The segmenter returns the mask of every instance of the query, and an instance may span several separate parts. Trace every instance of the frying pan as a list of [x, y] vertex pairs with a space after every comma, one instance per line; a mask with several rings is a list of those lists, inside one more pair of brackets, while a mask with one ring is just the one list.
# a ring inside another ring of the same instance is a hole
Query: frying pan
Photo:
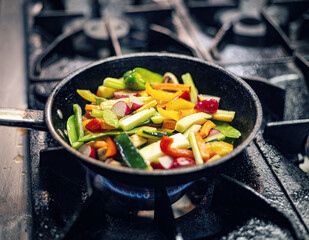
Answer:
[[[185, 183], [215, 173], [217, 168], [226, 162], [236, 157], [254, 138], [261, 125], [262, 119], [262, 110], [260, 102], [253, 90], [243, 80], [222, 68], [218, 66], [193, 57], [175, 54], [159, 53], [141, 53], [135, 54], [124, 55], [120, 57], [113, 57], [98, 61], [84, 67], [72, 73], [59, 82], [53, 90], [46, 103], [45, 112], [34, 112], [36, 118], [44, 115], [44, 119], [38, 121], [31, 119], [19, 121], [19, 126], [39, 129], [46, 126], [51, 134], [66, 150], [70, 152], [73, 158], [79, 161], [91, 170], [111, 180], [115, 180], [121, 183], [132, 184], [139, 186], [170, 186]], [[190, 73], [200, 93], [212, 95], [221, 97], [220, 105], [220, 109], [230, 110], [236, 112], [235, 118], [231, 124], [241, 132], [242, 136], [237, 140], [234, 151], [211, 163], [194, 167], [165, 170], [159, 170], [149, 171], [109, 165], [97, 160], [87, 157], [71, 147], [65, 134], [66, 130], [66, 121], [73, 112], [72, 105], [76, 103], [83, 107], [87, 102], [77, 94], [76, 89], [88, 89], [95, 93], [98, 86], [101, 85], [105, 77], [121, 77], [123, 73], [138, 66], [145, 68], [158, 73], [173, 72], [180, 80], [182, 74]], [[2, 111], [0, 122], [3, 125], [9, 125]], [[17, 125], [13, 120], [10, 125]]]

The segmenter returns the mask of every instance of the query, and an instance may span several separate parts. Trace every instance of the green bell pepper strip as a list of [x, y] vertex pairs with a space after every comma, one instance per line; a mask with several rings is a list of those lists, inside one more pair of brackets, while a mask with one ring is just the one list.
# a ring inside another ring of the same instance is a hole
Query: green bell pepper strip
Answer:
[[216, 125], [213, 129], [219, 130], [222, 134], [229, 138], [239, 138], [241, 136], [241, 132], [236, 129], [227, 123], [226, 122], [214, 121], [213, 121]]
[[108, 99], [100, 97], [95, 97], [96, 103], [96, 105], [98, 105], [102, 102], [106, 101]]
[[142, 78], [145, 82], [149, 81], [151, 85], [164, 82], [163, 81], [163, 76], [160, 74], [156, 73], [144, 68], [139, 67], [135, 67], [133, 71], [139, 73], [142, 77]]
[[114, 141], [120, 154], [127, 165], [132, 168], [139, 168], [143, 169], [147, 168], [147, 165], [142, 157], [139, 153], [138, 151], [129, 138], [129, 136], [125, 133], [114, 138]]
[[73, 143], [75, 143], [78, 139], [77, 131], [75, 121], [75, 116], [73, 115], [68, 118], [66, 126], [68, 138], [71, 145], [73, 145]]
[[124, 82], [126, 86], [127, 89], [136, 90], [138, 91], [145, 90], [145, 83], [140, 74], [136, 72], [134, 72], [130, 74], [124, 79]]
[[164, 136], [171, 136], [175, 134], [173, 133], [171, 133], [159, 131], [151, 131], [143, 130], [139, 132], [137, 132], [138, 135], [148, 138], [155, 139], [159, 140], [160, 139]]
[[73, 107], [73, 109], [75, 117], [75, 121], [77, 132], [78, 139], [82, 138], [84, 135], [84, 133], [82, 121], [82, 112], [81, 108], [78, 104], [74, 104]]

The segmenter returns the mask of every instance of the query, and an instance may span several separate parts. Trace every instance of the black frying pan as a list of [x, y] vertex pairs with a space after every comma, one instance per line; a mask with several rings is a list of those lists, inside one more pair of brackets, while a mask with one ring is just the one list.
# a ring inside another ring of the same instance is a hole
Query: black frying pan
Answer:
[[[158, 185], [165, 186], [179, 184], [191, 181], [213, 173], [216, 168], [222, 164], [238, 155], [253, 139], [261, 125], [262, 117], [262, 112], [261, 105], [254, 91], [242, 80], [238, 77], [220, 67], [195, 58], [175, 54], [142, 53], [118, 57], [114, 57], [95, 62], [74, 72], [61, 81], [53, 90], [47, 101], [45, 109], [45, 123], [52, 136], [68, 151], [72, 154], [72, 157], [81, 162], [92, 170], [112, 180], [116, 180], [123, 183], [132, 184], [142, 186], [151, 186]], [[200, 93], [218, 96], [221, 97], [220, 105], [220, 109], [231, 110], [236, 112], [235, 118], [231, 124], [243, 133], [241, 137], [237, 142], [234, 151], [216, 161], [209, 164], [187, 168], [168, 170], [162, 170], [148, 171], [123, 167], [115, 167], [85, 156], [76, 150], [71, 148], [65, 135], [66, 121], [69, 116], [73, 114], [72, 105], [77, 103], [83, 106], [87, 103], [76, 93], [76, 89], [89, 89], [94, 93], [105, 77], [121, 77], [123, 73], [138, 66], [143, 67], [158, 73], [172, 72], [180, 79], [181, 75], [188, 72], [191, 74]], [[20, 122], [19, 126], [34, 128], [38, 128], [42, 127], [42, 119], [38, 123], [30, 119], [26, 125], [24, 120]], [[7, 121], [3, 120], [3, 110], [0, 119], [0, 124], [7, 125]], [[41, 112], [35, 112], [34, 115], [43, 116]]]

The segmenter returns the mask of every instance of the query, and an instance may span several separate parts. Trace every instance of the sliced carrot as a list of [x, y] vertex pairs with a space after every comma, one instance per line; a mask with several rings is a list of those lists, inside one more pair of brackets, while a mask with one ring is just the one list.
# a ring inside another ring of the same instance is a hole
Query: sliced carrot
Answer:
[[165, 119], [162, 124], [162, 128], [165, 129], [170, 129], [174, 130], [175, 128], [175, 124], [176, 126], [177, 121], [169, 119]]
[[206, 144], [204, 141], [199, 132], [196, 132], [194, 133], [197, 144], [202, 158], [204, 162], [205, 162], [215, 155], [217, 154], [211, 149], [206, 147], [208, 146]]
[[108, 136], [106, 140], [107, 144], [107, 150], [105, 154], [106, 157], [110, 157], [114, 156], [117, 152], [117, 148], [113, 140], [109, 137]]
[[216, 126], [212, 121], [208, 120], [203, 124], [203, 125], [200, 131], [200, 134], [202, 138], [204, 138], [208, 136], [211, 129]]
[[162, 83], [153, 85], [152, 86], [153, 89], [157, 89], [169, 91], [176, 91], [180, 90], [182, 91], [186, 91], [190, 92], [191, 86], [189, 85], [180, 84], [170, 83]]
[[98, 105], [91, 104], [87, 104], [85, 105], [85, 109], [86, 113], [87, 111], [91, 111], [90, 112], [94, 109], [100, 110], [100, 106]]

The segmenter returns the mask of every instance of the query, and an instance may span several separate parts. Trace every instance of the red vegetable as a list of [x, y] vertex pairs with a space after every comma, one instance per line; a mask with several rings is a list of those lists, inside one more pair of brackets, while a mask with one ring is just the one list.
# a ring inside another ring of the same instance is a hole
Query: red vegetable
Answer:
[[102, 126], [102, 122], [98, 119], [94, 118], [96, 119], [93, 119], [86, 124], [85, 127], [88, 130], [95, 133], [96, 132], [101, 132], [104, 130], [100, 127]]
[[184, 157], [194, 159], [193, 152], [190, 150], [186, 149], [182, 149], [172, 148], [171, 146], [173, 142], [173, 138], [167, 137], [168, 136], [163, 136], [160, 142], [160, 145], [161, 151], [167, 155], [168, 155], [175, 158], [182, 157]]
[[171, 165], [170, 169], [174, 168], [185, 167], [193, 166], [195, 165], [195, 161], [192, 159], [190, 158], [180, 157], [175, 159], [174, 159]]
[[174, 159], [171, 157], [166, 155], [161, 157], [160, 157], [157, 159], [151, 162], [151, 167], [152, 165], [153, 169], [170, 169], [171, 166]]
[[118, 116], [123, 117], [129, 114], [130, 112], [130, 108], [124, 101], [120, 101], [116, 103], [115, 103], [112, 108], [111, 111], [112, 111]]
[[79, 149], [79, 153], [80, 152], [85, 155], [92, 158], [96, 158], [96, 154], [94, 148], [87, 144], [83, 144]]
[[198, 110], [202, 111], [206, 113], [213, 114], [217, 112], [219, 104], [218, 104], [217, 100], [213, 99], [208, 99], [210, 100], [204, 100], [197, 103], [194, 108]]

